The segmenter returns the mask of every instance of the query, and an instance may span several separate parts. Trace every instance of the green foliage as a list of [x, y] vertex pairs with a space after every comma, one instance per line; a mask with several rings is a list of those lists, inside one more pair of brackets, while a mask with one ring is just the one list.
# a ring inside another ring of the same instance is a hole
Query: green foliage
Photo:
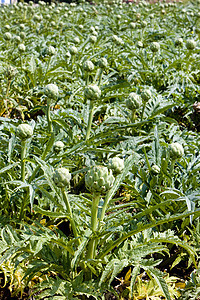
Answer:
[[[41, 1], [38, 5], [19, 3], [11, 7], [0, 6], [0, 42], [1, 46], [0, 89], [0, 268], [5, 284], [9, 283], [13, 295], [19, 295], [27, 286], [35, 299], [107, 299], [108, 295], [136, 299], [142, 284], [141, 273], [146, 272], [146, 285], [150, 291], [155, 284], [159, 292], [146, 297], [163, 296], [168, 300], [178, 295], [172, 288], [169, 275], [180, 263], [193, 269], [180, 299], [199, 297], [199, 222], [200, 208], [199, 101], [199, 3], [153, 3], [143, 2], [126, 4], [121, 2], [92, 5], [88, 3], [70, 4], [61, 3], [48, 5]], [[121, 295], [115, 283], [122, 277], [129, 268], [128, 284]], [[25, 139], [20, 140], [19, 129], [28, 127], [29, 131]], [[121, 169], [116, 172], [111, 163], [117, 158]], [[170, 259], [170, 267], [163, 273], [163, 266], [166, 259]], [[127, 103], [130, 96], [138, 98], [130, 100], [137, 103]], [[67, 185], [60, 182], [67, 175]], [[103, 172], [92, 172], [101, 166]]]

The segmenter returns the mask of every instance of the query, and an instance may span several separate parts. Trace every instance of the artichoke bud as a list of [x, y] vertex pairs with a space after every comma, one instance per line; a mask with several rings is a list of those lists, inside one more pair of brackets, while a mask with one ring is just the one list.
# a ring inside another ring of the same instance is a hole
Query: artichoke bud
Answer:
[[5, 75], [8, 79], [9, 80], [10, 80], [15, 76], [17, 71], [16, 72], [16, 68], [15, 68], [10, 65], [10, 66], [7, 67], [4, 73]]
[[50, 98], [52, 99], [56, 99], [58, 96], [58, 89], [57, 85], [53, 84], [49, 84], [45, 87], [44, 92], [45, 90], [45, 95]]
[[18, 49], [20, 52], [24, 52], [26, 49], [26, 48], [24, 44], [20, 44], [18, 45]]
[[69, 49], [70, 54], [72, 55], [76, 55], [78, 53], [78, 49], [74, 46], [71, 46]]
[[196, 48], [196, 42], [193, 40], [188, 40], [186, 44], [186, 48], [189, 50], [192, 50]]
[[3, 36], [5, 40], [11, 40], [12, 36], [10, 32], [6, 32]]
[[130, 93], [126, 101], [126, 107], [131, 110], [133, 111], [139, 108], [141, 105], [142, 104], [141, 97], [137, 94], [133, 92], [131, 93]]
[[183, 45], [183, 39], [181, 38], [179, 38], [175, 40], [175, 46], [178, 47], [184, 46]]
[[49, 46], [45, 48], [42, 50], [42, 55], [45, 56], [51, 56], [55, 55], [56, 51], [54, 47], [53, 46]]
[[85, 90], [84, 91], [85, 98], [92, 100], [99, 99], [101, 95], [101, 91], [99, 87], [96, 85], [95, 84], [87, 86]]
[[150, 90], [148, 89], [144, 89], [141, 94], [141, 97], [144, 102], [146, 102], [150, 99], [152, 95]]
[[96, 44], [97, 39], [98, 38], [94, 35], [91, 35], [89, 38], [89, 42], [94, 44], [95, 42]]
[[150, 48], [152, 52], [158, 52], [160, 49], [160, 44], [157, 42], [152, 42]]
[[71, 173], [70, 175], [69, 170], [63, 167], [62, 167], [58, 169], [53, 173], [53, 180], [56, 186], [60, 188], [67, 187], [65, 186], [69, 187], [71, 178]]
[[87, 189], [94, 193], [106, 193], [113, 185], [115, 179], [112, 173], [112, 170], [108, 170], [108, 168], [103, 166], [94, 166], [93, 168], [88, 171], [85, 177], [85, 181]]
[[113, 157], [109, 162], [109, 168], [112, 169], [112, 170], [114, 174], [118, 174], [122, 173], [122, 172], [124, 168], [124, 160], [116, 156], [117, 157]]
[[142, 41], [138, 41], [136, 45], [138, 48], [143, 48], [144, 46], [143, 42]]
[[33, 135], [33, 130], [31, 126], [27, 124], [21, 124], [17, 127], [16, 132], [16, 136], [18, 136], [21, 140], [25, 140], [29, 138]]
[[160, 172], [160, 167], [157, 165], [153, 165], [151, 168], [151, 173], [154, 175], [158, 175]]
[[103, 57], [99, 59], [98, 64], [99, 68], [104, 69], [108, 66], [108, 62], [106, 58]]
[[86, 63], [83, 64], [83, 69], [87, 72], [92, 72], [94, 69], [94, 63], [93, 65], [92, 61], [88, 60], [84, 62]]
[[182, 145], [177, 142], [173, 143], [169, 146], [169, 153], [172, 160], [178, 159], [182, 157], [184, 154], [184, 150]]
[[57, 153], [61, 152], [64, 148], [64, 143], [62, 141], [58, 141], [54, 143], [53, 148], [54, 152]]

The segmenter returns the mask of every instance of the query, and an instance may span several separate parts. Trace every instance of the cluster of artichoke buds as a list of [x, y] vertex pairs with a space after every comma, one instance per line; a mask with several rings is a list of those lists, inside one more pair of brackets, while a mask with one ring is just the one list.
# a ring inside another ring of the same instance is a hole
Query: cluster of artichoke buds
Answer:
[[112, 172], [111, 168], [110, 171], [107, 167], [101, 166], [94, 166], [88, 171], [85, 177], [85, 181], [87, 189], [94, 193], [106, 193], [113, 185], [115, 179], [112, 173]]

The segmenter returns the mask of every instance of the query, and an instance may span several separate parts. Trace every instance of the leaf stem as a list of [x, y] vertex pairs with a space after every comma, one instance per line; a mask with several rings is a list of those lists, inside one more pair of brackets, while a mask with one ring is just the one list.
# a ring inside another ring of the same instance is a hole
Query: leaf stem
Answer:
[[25, 163], [26, 147], [26, 140], [22, 140], [21, 143], [21, 181], [23, 181], [24, 183], [25, 179]]

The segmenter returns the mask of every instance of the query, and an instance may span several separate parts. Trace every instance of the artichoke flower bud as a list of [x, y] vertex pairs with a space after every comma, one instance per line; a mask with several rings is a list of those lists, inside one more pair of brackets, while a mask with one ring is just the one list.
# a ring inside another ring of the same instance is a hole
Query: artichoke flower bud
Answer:
[[150, 90], [148, 89], [144, 89], [141, 94], [141, 97], [144, 102], [146, 102], [150, 99], [152, 95]]
[[73, 40], [73, 41], [75, 44], [79, 44], [80, 42], [80, 41], [79, 37], [75, 37]]
[[70, 175], [69, 170], [63, 167], [62, 167], [58, 169], [53, 173], [53, 180], [56, 186], [60, 188], [67, 187], [65, 186], [69, 187], [71, 178], [71, 173]]
[[96, 44], [97, 39], [98, 38], [94, 35], [91, 35], [89, 38], [89, 42], [94, 44], [95, 42]]
[[16, 129], [16, 136], [18, 136], [21, 140], [25, 140], [29, 138], [33, 135], [33, 131], [32, 127], [28, 124], [20, 124]]
[[88, 60], [84, 62], [86, 63], [83, 64], [83, 69], [87, 72], [92, 72], [94, 69], [94, 63], [93, 65], [92, 61]]
[[160, 44], [157, 42], [152, 42], [150, 48], [152, 52], [158, 52], [160, 49]]
[[26, 33], [24, 32], [20, 32], [20, 37], [22, 40], [25, 39], [26, 35]]
[[56, 51], [54, 47], [52, 46], [48, 46], [48, 47], [43, 49], [42, 54], [47, 56], [51, 56], [55, 55]]
[[129, 24], [129, 26], [131, 29], [135, 29], [136, 27], [136, 23], [132, 22]]
[[124, 160], [116, 156], [117, 157], [113, 157], [109, 162], [109, 168], [112, 169], [113, 173], [119, 174], [122, 173], [122, 172], [124, 168]]
[[182, 145], [177, 142], [173, 143], [169, 146], [169, 151], [171, 159], [173, 160], [181, 158], [184, 154], [184, 150]]
[[183, 39], [181, 38], [179, 38], [175, 40], [175, 47], [179, 47], [183, 46]]
[[54, 143], [53, 148], [54, 152], [57, 153], [61, 152], [64, 148], [64, 143], [62, 141], [58, 141]]
[[112, 173], [112, 170], [108, 170], [108, 168], [103, 166], [95, 166], [90, 170], [88, 171], [85, 177], [85, 181], [87, 189], [95, 193], [106, 193], [113, 185], [115, 179]]
[[85, 90], [84, 91], [85, 98], [92, 100], [99, 99], [101, 95], [101, 91], [99, 87], [96, 85], [95, 84], [87, 86]]
[[15, 68], [10, 65], [6, 68], [4, 73], [8, 80], [10, 80], [15, 76], [17, 72], [16, 68]]
[[133, 111], [139, 108], [141, 105], [142, 104], [141, 97], [137, 94], [133, 92], [131, 93], [130, 93], [126, 101], [126, 107], [131, 110]]
[[71, 46], [69, 49], [70, 54], [72, 55], [76, 55], [78, 53], [78, 49], [74, 46]]
[[196, 42], [193, 40], [188, 40], [186, 44], [186, 48], [189, 50], [192, 50], [196, 48]]
[[98, 64], [99, 68], [104, 69], [108, 66], [108, 62], [106, 58], [103, 57], [99, 59]]
[[143, 42], [139, 41], [138, 41], [136, 45], [138, 48], [143, 48], [144, 46]]
[[56, 99], [58, 96], [58, 89], [57, 85], [53, 84], [48, 84], [45, 88], [45, 95], [50, 98], [52, 99]]
[[7, 24], [3, 27], [7, 30], [11, 30], [9, 29], [11, 28], [9, 24]]
[[18, 45], [18, 49], [20, 52], [24, 52], [26, 49], [26, 48], [24, 44], [20, 44]]
[[11, 40], [12, 36], [10, 32], [6, 32], [3, 36], [5, 40]]
[[154, 175], [158, 175], [160, 172], [160, 167], [157, 165], [153, 165], [151, 168], [151, 173]]

